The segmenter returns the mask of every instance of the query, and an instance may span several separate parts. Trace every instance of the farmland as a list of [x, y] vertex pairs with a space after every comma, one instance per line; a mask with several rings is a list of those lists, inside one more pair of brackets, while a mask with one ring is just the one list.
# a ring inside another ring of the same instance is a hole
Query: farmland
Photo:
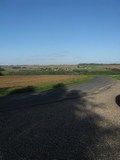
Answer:
[[3, 75], [81, 75], [79, 74], [84, 75], [116, 75], [120, 74], [120, 65], [118, 64], [80, 64], [76, 65], [54, 65], [42, 66], [36, 65], [28, 66], [24, 65], [18, 66], [1, 66], [0, 69], [0, 74]]
[[0, 79], [0, 88], [9, 87], [22, 87], [34, 85], [44, 84], [53, 83], [57, 83], [68, 82], [78, 80], [84, 80], [87, 76], [67, 75], [52, 75], [54, 76], [48, 75], [43, 76], [45, 75], [41, 76], [1, 76]]
[[0, 76], [0, 91], [1, 95], [7, 94], [12, 91], [17, 89], [21, 89], [22, 88], [31, 86], [36, 90], [44, 90], [53, 88], [56, 85], [61, 83], [65, 85], [71, 84], [74, 83], [79, 83], [87, 80], [92, 79], [92, 76], [78, 75], [45, 75], [35, 76], [31, 75], [33, 76]]
[[26, 87], [30, 87], [22, 91], [28, 90], [26, 91], [30, 90], [41, 91], [53, 88], [56, 85], [60, 83], [67, 85], [75, 83], [80, 83], [91, 79], [95, 76], [97, 75], [106, 76], [111, 76], [117, 79], [120, 79], [120, 65], [118, 64], [94, 64], [90, 63], [92, 64], [88, 64], [68, 65], [51, 65], [45, 66], [33, 65], [29, 66], [25, 65], [9, 66], [1, 66], [0, 69], [0, 95], [6, 95], [12, 91], [14, 90], [23, 89]]

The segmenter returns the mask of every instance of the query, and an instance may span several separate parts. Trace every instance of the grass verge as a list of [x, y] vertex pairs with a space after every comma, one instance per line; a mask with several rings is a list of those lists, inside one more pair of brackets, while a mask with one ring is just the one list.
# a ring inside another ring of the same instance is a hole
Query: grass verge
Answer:
[[62, 81], [59, 83], [54, 83], [56, 82], [52, 83], [45, 83], [31, 86], [21, 87], [4, 88], [0, 88], [0, 96], [5, 96], [15, 94], [26, 93], [30, 92], [34, 92], [45, 91], [53, 88], [57, 88], [63, 86], [68, 86], [74, 84], [86, 82], [93, 79], [93, 76], [89, 75], [83, 76], [85, 78], [83, 78], [72, 80], [68, 80]]
[[112, 78], [114, 78], [118, 80], [120, 80], [120, 75], [113, 75]]

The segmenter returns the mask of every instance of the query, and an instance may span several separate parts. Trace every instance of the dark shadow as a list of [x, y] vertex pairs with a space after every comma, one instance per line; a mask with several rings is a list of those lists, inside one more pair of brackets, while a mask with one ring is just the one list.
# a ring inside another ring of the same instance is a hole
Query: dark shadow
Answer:
[[117, 105], [120, 106], [120, 95], [118, 95], [115, 99]]
[[35, 88], [32, 86], [26, 86], [28, 87], [19, 88], [12, 90], [8, 95], [18, 94], [31, 92], [35, 92]]
[[[8, 87], [2, 88], [0, 88], [0, 91], [1, 95], [5, 95], [9, 96], [10, 95], [21, 94], [28, 93], [32, 93], [36, 92], [35, 87], [33, 86], [27, 86], [27, 87], [13, 88]], [[63, 83], [59, 83], [54, 85], [53, 84], [53, 89], [61, 88], [65, 88], [65, 85]]]
[[3, 76], [3, 74], [4, 73], [0, 72], [0, 76]]
[[[106, 126], [101, 127], [98, 122], [105, 121], [103, 117], [102, 117], [93, 110], [96, 107], [103, 107], [92, 104], [85, 99], [86, 94], [81, 91], [77, 91], [75, 90], [69, 91], [64, 87], [60, 87], [52, 90], [35, 95], [20, 95], [4, 97], [0, 98], [0, 153], [1, 159], [10, 160], [18, 160], [22, 159], [29, 160], [96, 160], [100, 159], [104, 160], [115, 159], [119, 159], [119, 151], [120, 145], [119, 143], [116, 144], [114, 139], [118, 142], [120, 141], [120, 128], [114, 127], [115, 126], [107, 128]], [[112, 139], [115, 142], [110, 147]]]
[[[33, 107], [37, 105], [40, 105], [42, 108], [42, 105], [54, 103], [60, 102], [71, 99], [79, 98], [86, 95], [86, 93], [75, 91], [77, 90], [73, 90], [69, 92], [68, 92], [66, 87], [64, 85], [60, 86], [54, 88], [50, 90], [34, 94], [14, 94], [17, 93], [24, 93], [22, 92], [28, 91], [28, 92], [32, 89], [31, 87], [25, 88], [18, 90], [13, 91], [13, 95], [11, 92], [9, 95], [9, 96], [0, 97], [0, 112], [5, 111], [10, 111], [15, 110], [28, 108]], [[11, 106], [13, 107], [10, 107]]]
[[15, 95], [18, 94], [31, 93], [35, 92], [35, 88], [32, 86], [27, 86], [27, 87], [13, 88], [8, 87], [0, 88], [0, 95], [3, 96]]

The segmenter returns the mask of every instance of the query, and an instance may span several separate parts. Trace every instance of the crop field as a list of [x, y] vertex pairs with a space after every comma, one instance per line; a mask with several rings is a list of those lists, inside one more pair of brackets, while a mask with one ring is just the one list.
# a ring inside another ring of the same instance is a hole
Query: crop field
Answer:
[[0, 76], [0, 88], [11, 87], [21, 87], [34, 85], [41, 84], [56, 83], [61, 83], [66, 81], [77, 80], [83, 80], [87, 77], [86, 76], [70, 75], [43, 75], [41, 76]]

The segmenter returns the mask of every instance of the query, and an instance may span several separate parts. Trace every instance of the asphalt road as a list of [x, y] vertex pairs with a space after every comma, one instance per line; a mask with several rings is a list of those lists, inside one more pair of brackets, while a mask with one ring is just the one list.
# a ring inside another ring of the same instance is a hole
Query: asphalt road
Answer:
[[99, 149], [98, 144], [101, 145], [100, 139], [102, 135], [101, 129], [96, 125], [96, 121], [99, 121], [100, 117], [96, 115], [92, 111], [87, 109], [88, 103], [84, 97], [88, 94], [90, 94], [99, 90], [104, 87], [109, 86], [115, 82], [110, 78], [102, 77], [97, 77], [91, 81], [84, 84], [77, 85], [73, 85], [68, 88], [61, 88], [52, 90], [48, 92], [33, 94], [13, 95], [15, 96], [0, 97], [0, 160], [81, 160], [95, 160], [99, 159], [105, 160], [110, 159], [109, 154], [103, 155], [104, 149]]
[[[36, 93], [18, 94], [4, 97], [0, 97], [0, 111], [5, 110], [11, 110], [20, 108], [31, 107], [36, 105], [49, 104], [55, 102], [61, 101], [65, 99], [70, 99], [79, 97], [79, 95], [85, 96], [83, 95], [85, 95], [94, 93], [99, 91], [105, 87], [106, 88], [110, 86], [116, 81], [111, 78], [107, 77], [95, 77], [94, 79], [85, 83], [79, 84], [75, 84], [70, 86], [66, 88], [64, 87], [57, 89], [53, 89], [46, 92]], [[69, 91], [69, 95], [68, 97], [68, 93]], [[82, 95], [81, 93], [82, 91]]]
[[105, 77], [96, 77], [92, 80], [87, 82], [88, 83], [80, 84], [76, 84], [69, 87], [69, 90], [75, 90], [79, 91], [80, 90], [87, 93], [91, 93], [96, 92], [104, 88], [105, 87], [112, 85], [114, 82], [115, 81], [111, 78]]

